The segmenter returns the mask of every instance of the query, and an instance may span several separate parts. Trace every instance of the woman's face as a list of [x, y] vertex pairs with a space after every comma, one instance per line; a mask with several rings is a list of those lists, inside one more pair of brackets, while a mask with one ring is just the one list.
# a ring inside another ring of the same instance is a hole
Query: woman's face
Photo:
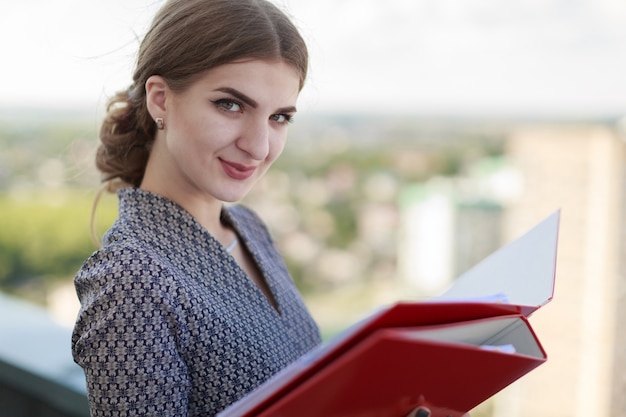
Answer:
[[[199, 197], [231, 202], [242, 199], [282, 152], [286, 139], [288, 123], [295, 114], [300, 82], [299, 75], [293, 67], [285, 63], [256, 60], [249, 60], [222, 65], [208, 71], [182, 93], [174, 93], [164, 84], [162, 94], [154, 93], [157, 111], [151, 111], [153, 117], [163, 117], [165, 129], [158, 131], [151, 157], [157, 163], [160, 193], [170, 196], [177, 196], [176, 200]], [[150, 101], [150, 80], [147, 86]]]

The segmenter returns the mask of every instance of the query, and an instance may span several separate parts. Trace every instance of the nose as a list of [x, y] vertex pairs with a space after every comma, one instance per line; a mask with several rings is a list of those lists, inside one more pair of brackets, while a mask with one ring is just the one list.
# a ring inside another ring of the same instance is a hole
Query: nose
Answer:
[[270, 151], [270, 128], [268, 120], [257, 120], [255, 119], [248, 122], [243, 129], [237, 142], [237, 147], [247, 153], [253, 160], [261, 161], [266, 159]]

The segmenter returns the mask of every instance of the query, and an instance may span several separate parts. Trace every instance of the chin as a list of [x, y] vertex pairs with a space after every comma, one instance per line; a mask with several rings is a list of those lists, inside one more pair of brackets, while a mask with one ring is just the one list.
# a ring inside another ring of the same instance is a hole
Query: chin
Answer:
[[252, 188], [254, 183], [250, 182], [246, 183], [227, 183], [223, 184], [218, 188], [209, 189], [208, 187], [204, 189], [216, 199], [225, 203], [235, 203], [240, 201], [245, 198]]
[[219, 196], [215, 196], [224, 203], [236, 203], [242, 200], [247, 195], [247, 191], [242, 193], [225, 193]]

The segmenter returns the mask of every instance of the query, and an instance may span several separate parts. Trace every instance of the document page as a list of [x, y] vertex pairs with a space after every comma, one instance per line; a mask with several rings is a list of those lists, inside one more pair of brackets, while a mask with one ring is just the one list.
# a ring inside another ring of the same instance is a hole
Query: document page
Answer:
[[517, 353], [539, 358], [545, 357], [527, 323], [520, 317], [498, 317], [448, 325], [413, 328], [402, 328], [394, 329], [405, 338], [440, 341], [473, 345], [485, 349], [510, 353]]

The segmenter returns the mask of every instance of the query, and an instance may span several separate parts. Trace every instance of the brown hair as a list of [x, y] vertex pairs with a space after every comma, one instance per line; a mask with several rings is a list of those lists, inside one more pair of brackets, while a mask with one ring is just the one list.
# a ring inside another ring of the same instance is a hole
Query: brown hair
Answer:
[[217, 66], [246, 58], [271, 60], [280, 59], [296, 68], [300, 75], [300, 89], [304, 85], [308, 66], [308, 55], [305, 43], [290, 19], [274, 5], [267, 0], [169, 0], [156, 15], [149, 30], [139, 48], [133, 82], [127, 90], [119, 92], [110, 99], [100, 132], [101, 143], [97, 151], [96, 164], [109, 191], [126, 186], [140, 186], [157, 127], [146, 108], [145, 82], [152, 75], [161, 75], [174, 91], [184, 91], [202, 73]]

